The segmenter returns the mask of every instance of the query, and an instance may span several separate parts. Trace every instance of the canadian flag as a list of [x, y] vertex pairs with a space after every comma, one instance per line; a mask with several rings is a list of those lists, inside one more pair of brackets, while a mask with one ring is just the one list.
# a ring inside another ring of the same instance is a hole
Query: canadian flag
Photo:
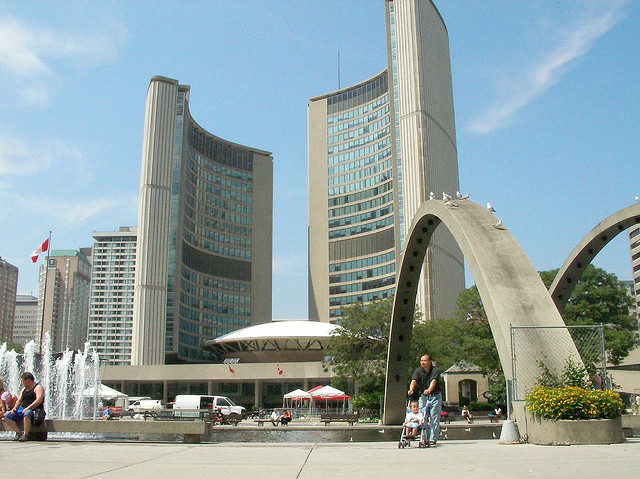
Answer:
[[276, 365], [277, 367], [278, 375], [282, 375], [283, 374], [283, 370], [280, 367], [278, 363]]
[[32, 262], [34, 263], [37, 261], [39, 254], [47, 251], [49, 246], [49, 238], [46, 238], [41, 244], [31, 255]]
[[230, 373], [235, 374], [235, 371], [229, 364], [228, 367]]

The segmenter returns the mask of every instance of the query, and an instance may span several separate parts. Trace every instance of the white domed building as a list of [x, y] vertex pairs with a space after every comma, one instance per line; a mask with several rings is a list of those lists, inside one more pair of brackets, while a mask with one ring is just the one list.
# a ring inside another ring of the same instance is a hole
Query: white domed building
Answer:
[[325, 356], [325, 352], [331, 333], [338, 327], [332, 324], [314, 321], [296, 320], [285, 320], [266, 323], [242, 329], [203, 343], [203, 348], [208, 349], [221, 359], [239, 358], [239, 362], [250, 362], [254, 363], [273, 362], [322, 361]]
[[281, 407], [283, 395], [296, 389], [308, 390], [319, 385], [326, 385], [331, 382], [332, 372], [325, 370], [322, 362], [326, 355], [326, 348], [332, 333], [338, 327], [329, 323], [303, 320], [280, 320], [261, 324], [238, 330], [203, 343], [202, 348], [207, 349], [220, 358], [220, 362], [213, 364], [180, 364], [119, 366], [106, 364], [101, 367], [101, 379], [104, 384], [124, 392], [131, 396], [148, 396], [170, 403], [177, 394], [225, 395], [249, 409], [254, 405], [265, 407]]

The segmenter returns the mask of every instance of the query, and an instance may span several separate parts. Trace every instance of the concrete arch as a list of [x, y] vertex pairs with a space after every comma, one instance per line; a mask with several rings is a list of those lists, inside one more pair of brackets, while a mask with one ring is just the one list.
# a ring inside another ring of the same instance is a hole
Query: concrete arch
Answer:
[[[423, 203], [414, 216], [401, 260], [393, 309], [388, 354], [383, 422], [385, 425], [402, 423], [408, 383], [406, 374], [410, 359], [408, 354], [411, 340], [417, 288], [427, 248], [434, 230], [442, 223], [451, 232], [462, 251], [475, 281], [485, 308], [505, 376], [512, 380], [510, 326], [565, 326], [563, 321], [537, 271], [508, 230], [495, 228], [498, 219], [479, 204], [462, 200], [456, 201], [457, 207], [447, 207], [441, 200], [431, 200]], [[564, 331], [552, 342], [541, 335], [531, 339], [529, 343], [519, 348], [518, 354], [532, 361], [544, 360], [551, 369], [562, 368], [569, 356], [580, 358], [568, 331]], [[519, 373], [518, 378], [532, 385], [535, 378], [522, 378]]]
[[594, 227], [578, 244], [572, 251], [563, 264], [549, 289], [549, 293], [559, 311], [562, 312], [577, 282], [580, 278], [584, 270], [592, 261], [595, 256], [614, 238], [619, 234], [635, 224], [640, 224], [640, 203], [636, 203], [611, 215]]

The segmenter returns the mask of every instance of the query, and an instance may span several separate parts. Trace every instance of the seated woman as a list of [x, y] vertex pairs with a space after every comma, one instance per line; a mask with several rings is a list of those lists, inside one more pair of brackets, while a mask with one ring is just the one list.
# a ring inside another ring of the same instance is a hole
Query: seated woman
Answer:
[[291, 412], [286, 409], [285, 409], [282, 416], [280, 418], [281, 425], [285, 426], [289, 425], [288, 424], [292, 419], [292, 417]]

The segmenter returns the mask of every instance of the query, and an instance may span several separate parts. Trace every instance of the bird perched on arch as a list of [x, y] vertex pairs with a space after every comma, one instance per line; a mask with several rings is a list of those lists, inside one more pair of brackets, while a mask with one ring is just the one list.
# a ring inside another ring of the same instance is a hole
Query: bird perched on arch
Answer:
[[452, 208], [453, 207], [458, 207], [458, 205], [453, 202], [454, 201], [448, 200], [445, 202], [445, 206], [448, 207]]
[[429, 200], [436, 200], [437, 198], [435, 194], [431, 191], [429, 195]]
[[456, 194], [458, 199], [463, 200], [467, 200], [469, 198], [469, 194], [461, 195], [460, 191], [457, 191]]
[[487, 210], [491, 213], [495, 212], [496, 211], [488, 201], [487, 203]]
[[449, 201], [453, 199], [452, 196], [448, 195], [447, 193], [443, 192], [442, 194], [442, 198], [444, 202]]

